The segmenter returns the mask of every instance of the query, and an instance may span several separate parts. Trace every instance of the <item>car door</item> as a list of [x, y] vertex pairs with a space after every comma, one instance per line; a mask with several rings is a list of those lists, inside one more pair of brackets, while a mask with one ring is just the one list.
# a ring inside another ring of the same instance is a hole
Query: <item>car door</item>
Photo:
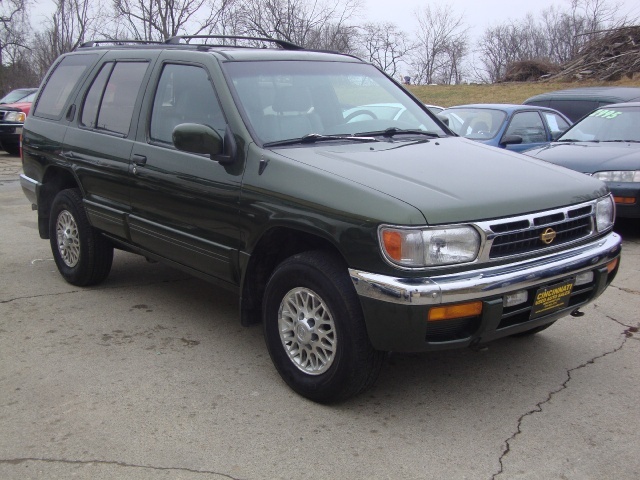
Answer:
[[231, 285], [238, 284], [237, 256], [239, 240], [238, 215], [241, 175], [237, 165], [224, 166], [207, 156], [177, 150], [172, 142], [173, 127], [183, 123], [205, 124], [214, 129], [223, 137], [227, 124], [207, 67], [197, 61], [184, 62], [188, 52], [182, 52], [179, 61], [168, 51], [158, 66], [154, 81], [145, 99], [145, 115], [141, 118], [138, 139], [131, 153], [132, 196], [131, 201], [132, 211], [129, 221], [131, 239], [133, 243], [152, 253], [170, 260], [197, 273], [203, 274], [210, 280], [220, 280]]
[[75, 172], [84, 191], [85, 206], [93, 226], [123, 239], [127, 238], [126, 214], [129, 210], [130, 183], [129, 176], [129, 161], [145, 84], [148, 80], [156, 52], [141, 53], [134, 58], [123, 52], [109, 52], [96, 67], [75, 101], [79, 107], [72, 126], [68, 129], [64, 141], [63, 155], [75, 165]]
[[508, 144], [504, 147], [512, 151], [519, 152], [547, 144], [550, 140], [547, 137], [547, 133], [542, 119], [537, 111], [524, 111], [520, 112], [516, 112], [512, 117], [503, 137], [503, 138], [517, 136], [522, 138], [522, 143]]

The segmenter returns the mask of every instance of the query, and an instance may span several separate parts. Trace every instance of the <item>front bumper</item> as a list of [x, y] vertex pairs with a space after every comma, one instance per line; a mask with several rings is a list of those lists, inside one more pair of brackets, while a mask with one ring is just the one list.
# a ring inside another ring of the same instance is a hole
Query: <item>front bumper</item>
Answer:
[[17, 124], [6, 123], [8, 124], [0, 124], [0, 142], [19, 143], [20, 137], [22, 133], [23, 129], [23, 124], [15, 123]]
[[[617, 266], [610, 272], [607, 267], [621, 253], [621, 237], [614, 232], [596, 241], [554, 254], [498, 266], [477, 269], [455, 274], [416, 278], [393, 277], [350, 269], [350, 275], [362, 304], [370, 339], [375, 348], [390, 351], [421, 351], [463, 347], [526, 331], [552, 322], [594, 299], [601, 294], [617, 273]], [[567, 307], [547, 315], [530, 319], [534, 293], [540, 288], [573, 278], [578, 274], [589, 271], [594, 273], [593, 282], [574, 288]], [[484, 303], [481, 316], [427, 323], [428, 310], [435, 306], [479, 300]], [[526, 304], [503, 308], [503, 295], [525, 290], [529, 293]]]

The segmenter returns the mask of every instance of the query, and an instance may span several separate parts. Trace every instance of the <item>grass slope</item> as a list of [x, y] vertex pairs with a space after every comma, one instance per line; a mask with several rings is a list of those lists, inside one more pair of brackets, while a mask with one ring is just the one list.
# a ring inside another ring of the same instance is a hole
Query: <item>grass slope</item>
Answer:
[[445, 107], [464, 104], [479, 103], [512, 103], [519, 104], [531, 96], [556, 90], [592, 86], [621, 86], [640, 87], [640, 77], [614, 82], [600, 82], [592, 81], [563, 83], [557, 82], [534, 82], [462, 85], [445, 85], [411, 86], [406, 87], [424, 103], [438, 105]]

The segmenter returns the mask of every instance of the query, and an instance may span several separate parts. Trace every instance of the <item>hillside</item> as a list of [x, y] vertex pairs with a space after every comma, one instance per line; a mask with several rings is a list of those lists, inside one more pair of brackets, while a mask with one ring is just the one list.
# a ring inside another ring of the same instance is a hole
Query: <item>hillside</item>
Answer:
[[531, 96], [550, 91], [571, 88], [591, 86], [627, 86], [640, 87], [640, 76], [636, 75], [633, 79], [627, 79], [614, 82], [591, 81], [575, 82], [532, 82], [462, 85], [440, 85], [418, 86], [406, 86], [410, 91], [425, 103], [446, 107], [456, 105], [474, 103], [521, 103]]

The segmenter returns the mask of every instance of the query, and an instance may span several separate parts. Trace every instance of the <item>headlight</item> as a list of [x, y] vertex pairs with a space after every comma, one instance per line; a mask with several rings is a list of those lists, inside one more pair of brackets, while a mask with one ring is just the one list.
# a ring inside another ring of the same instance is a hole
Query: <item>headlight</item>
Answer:
[[480, 235], [475, 229], [469, 226], [462, 226], [458, 227], [414, 229], [397, 227], [381, 227], [379, 237], [382, 250], [386, 258], [393, 263], [400, 266], [413, 268], [438, 266], [470, 262], [476, 259], [480, 246]]
[[26, 117], [25, 113], [21, 112], [10, 112], [5, 115], [5, 121], [10, 122], [15, 122], [24, 123]]
[[615, 209], [613, 200], [610, 195], [603, 198], [598, 201], [596, 207], [596, 225], [599, 232], [605, 231], [613, 225], [615, 216]]
[[607, 171], [597, 172], [593, 174], [593, 177], [603, 181], [612, 182], [640, 182], [640, 169], [635, 171]]

